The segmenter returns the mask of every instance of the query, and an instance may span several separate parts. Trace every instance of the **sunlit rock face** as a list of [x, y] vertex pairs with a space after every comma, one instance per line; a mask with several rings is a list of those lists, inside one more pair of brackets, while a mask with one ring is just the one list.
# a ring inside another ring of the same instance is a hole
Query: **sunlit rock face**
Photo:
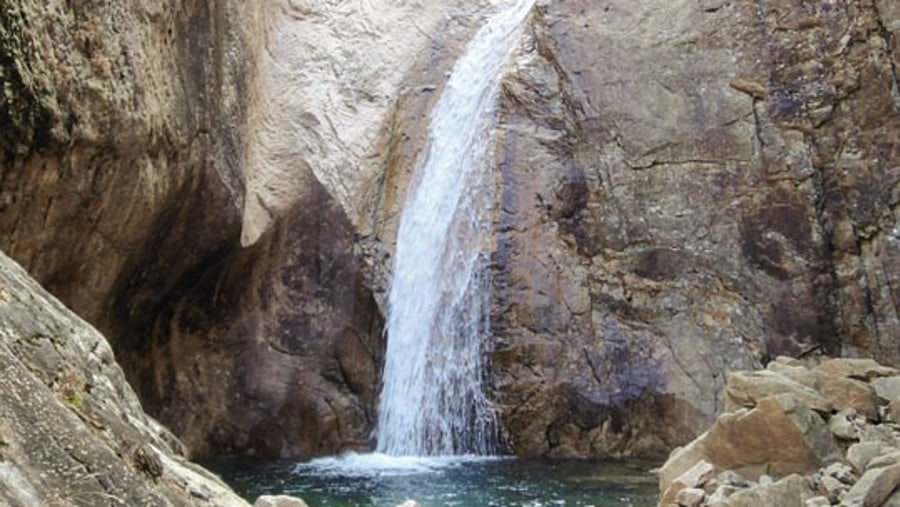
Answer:
[[365, 214], [373, 186], [377, 186], [384, 170], [380, 141], [395, 109], [398, 95], [419, 92], [423, 85], [432, 89], [442, 82], [422, 80], [430, 77], [419, 68], [447, 65], [446, 57], [458, 54], [462, 42], [477, 29], [488, 2], [394, 0], [383, 2], [364, 0], [332, 2], [269, 0], [260, 11], [265, 28], [265, 49], [261, 54], [253, 91], [254, 103], [246, 176], [248, 197], [244, 203], [242, 244], [254, 243], [280, 214], [298, 205], [306, 184], [304, 174], [312, 172], [354, 222]]

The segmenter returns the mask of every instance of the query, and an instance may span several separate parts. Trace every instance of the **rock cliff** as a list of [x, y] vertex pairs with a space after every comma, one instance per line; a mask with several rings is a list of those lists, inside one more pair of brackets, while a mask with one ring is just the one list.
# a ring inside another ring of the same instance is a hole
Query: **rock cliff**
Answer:
[[[500, 406], [506, 439], [512, 453], [557, 455], [658, 454], [699, 434], [724, 405], [725, 371], [758, 368], [777, 355], [860, 355], [900, 364], [898, 186], [900, 175], [900, 98], [896, 71], [900, 55], [900, 10], [888, 0], [777, 2], [571, 0], [536, 4], [515, 63], [507, 70], [498, 128], [497, 178], [502, 194], [494, 259], [492, 396]], [[173, 0], [147, 6], [24, 0], [0, 12], [0, 68], [4, 83], [0, 145], [0, 246], [50, 290], [109, 336], [124, 370], [147, 407], [199, 454], [230, 450], [276, 454], [319, 454], [368, 446], [383, 351], [382, 314], [397, 220], [433, 104], [454, 59], [492, 2], [368, 2]]]
[[[333, 70], [320, 53], [318, 75], [297, 75], [297, 64], [282, 61], [288, 49], [304, 55], [319, 33], [297, 42], [289, 34], [320, 16], [299, 2], [178, 1], [145, 6], [83, 2], [19, 2], [0, 13], [0, 69], [5, 87], [2, 103], [0, 245], [51, 291], [109, 336], [118, 358], [147, 408], [179, 433], [196, 455], [227, 450], [313, 454], [366, 444], [380, 347], [380, 323], [361, 285], [350, 219], [331, 191], [322, 186], [304, 159], [309, 153], [281, 152], [273, 144], [298, 149], [306, 146], [299, 123], [280, 119], [309, 118], [284, 102], [309, 78], [327, 84], [322, 74]], [[260, 189], [263, 172], [281, 182], [278, 202]], [[258, 202], [274, 211], [261, 227], [253, 216]], [[252, 246], [241, 248], [242, 227], [256, 239]], [[347, 82], [332, 74], [329, 87]]]
[[[888, 364], [898, 364], [897, 224], [900, 104], [896, 79], [898, 10], [884, 2], [803, 3], [657, 2], [609, 2], [603, 5], [577, 1], [537, 3], [516, 63], [508, 69], [500, 120], [497, 171], [502, 194], [494, 256], [494, 396], [500, 405], [508, 446], [515, 453], [569, 455], [659, 453], [701, 431], [722, 408], [726, 371], [759, 368], [778, 354], [870, 356]], [[391, 145], [383, 210], [402, 199], [403, 178], [416, 149], [400, 143]], [[412, 113], [394, 129], [405, 135], [422, 127], [420, 117]], [[392, 217], [386, 213], [374, 235], [390, 245]], [[427, 109], [427, 98], [404, 96], [404, 111]]]

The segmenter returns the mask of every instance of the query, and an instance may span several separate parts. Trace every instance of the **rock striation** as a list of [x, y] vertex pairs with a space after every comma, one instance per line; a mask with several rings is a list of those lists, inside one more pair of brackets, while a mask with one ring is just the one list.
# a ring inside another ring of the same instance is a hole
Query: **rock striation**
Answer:
[[139, 400], [127, 383], [106, 339], [39, 286], [19, 265], [0, 252], [0, 426], [0, 504], [15, 506], [56, 505], [249, 506], [213, 474], [187, 461], [182, 444], [171, 433], [143, 412]]
[[[744, 406], [735, 406], [718, 416], [713, 426], [686, 446], [674, 450], [659, 471], [660, 506], [725, 506], [776, 505], [874, 507], [900, 505], [900, 421], [894, 419], [888, 407], [900, 394], [878, 389], [878, 385], [894, 384], [900, 377], [900, 370], [884, 367], [871, 360], [835, 359], [810, 367], [794, 359], [780, 357], [768, 365], [765, 375], [749, 375], [740, 371], [729, 376], [727, 391], [747, 400]], [[789, 376], [795, 379], [806, 378], [801, 383], [815, 393], [824, 394], [819, 386], [828, 385], [828, 381], [857, 381], [872, 394], [876, 411], [867, 413], [857, 411], [856, 392], [830, 396], [832, 405], [825, 410], [812, 398], [802, 399], [791, 392], [780, 393], [766, 392], [775, 376], [786, 382]]]

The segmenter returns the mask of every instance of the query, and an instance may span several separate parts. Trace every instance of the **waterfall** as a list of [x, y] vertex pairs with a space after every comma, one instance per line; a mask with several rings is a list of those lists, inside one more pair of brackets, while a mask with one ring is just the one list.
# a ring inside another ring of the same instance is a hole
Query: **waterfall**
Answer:
[[492, 173], [494, 151], [492, 131], [503, 70], [516, 45], [524, 19], [534, 0], [513, 0], [502, 5], [465, 47], [433, 112], [426, 151], [420, 157], [407, 201], [401, 216], [388, 303], [387, 348], [377, 433], [377, 452], [400, 456], [487, 454], [497, 452], [497, 418], [483, 390], [484, 360], [490, 340], [489, 313], [490, 296], [489, 259], [495, 182]]

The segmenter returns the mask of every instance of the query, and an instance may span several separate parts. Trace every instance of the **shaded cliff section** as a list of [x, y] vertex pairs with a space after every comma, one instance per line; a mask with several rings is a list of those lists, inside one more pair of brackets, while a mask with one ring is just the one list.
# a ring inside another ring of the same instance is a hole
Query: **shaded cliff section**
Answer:
[[701, 431], [720, 409], [726, 371], [758, 368], [778, 355], [840, 355], [872, 357], [891, 366], [900, 363], [900, 215], [900, 97], [897, 82], [899, 12], [892, 2], [749, 2], [697, 1], [597, 3], [575, 0], [537, 7], [520, 54], [505, 83], [498, 168], [502, 178], [495, 271], [493, 378], [509, 447], [520, 454], [591, 455], [661, 454]]
[[294, 168], [292, 204], [281, 209], [255, 243], [243, 249], [240, 243], [250, 135], [262, 120], [257, 89], [267, 42], [267, 23], [278, 4], [220, 0], [171, 0], [150, 5], [138, 2], [15, 2], [0, 11], [0, 75], [3, 85], [0, 118], [0, 248], [21, 263], [41, 284], [108, 336], [118, 359], [148, 412], [175, 431], [195, 457], [225, 452], [251, 452], [273, 455], [330, 453], [366, 445], [371, 432], [382, 342], [377, 312], [359, 275], [351, 224], [346, 214], [301, 161], [281, 160]]

